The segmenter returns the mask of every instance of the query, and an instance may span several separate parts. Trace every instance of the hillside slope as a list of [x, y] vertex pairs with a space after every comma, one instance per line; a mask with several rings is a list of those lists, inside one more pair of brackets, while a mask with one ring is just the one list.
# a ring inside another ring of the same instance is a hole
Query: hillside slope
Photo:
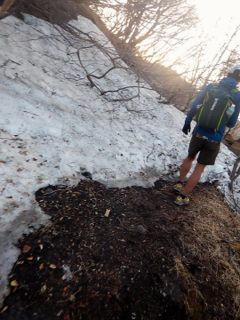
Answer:
[[158, 180], [152, 188], [133, 187], [121, 188], [108, 188], [100, 183], [89, 180], [83, 180], [75, 187], [52, 186], [39, 190], [36, 194], [36, 199], [44, 212], [52, 217], [52, 223], [22, 239], [19, 245], [21, 253], [9, 276], [11, 293], [4, 302], [2, 320], [18, 319], [19, 320], [65, 319], [77, 320], [81, 319], [98, 320], [114, 319], [175, 320], [239, 320], [240, 219], [231, 212], [215, 188], [207, 184], [198, 187], [193, 194], [193, 200], [189, 207], [184, 209], [177, 207], [173, 204], [174, 194], [172, 190], [172, 184], [165, 181]]
[[[0, 219], [1, 236], [0, 240], [0, 300], [7, 294], [7, 277], [19, 252], [15, 245], [20, 237], [39, 225], [46, 223], [49, 217], [41, 211], [35, 199], [35, 192], [41, 188], [51, 185], [70, 185], [78, 183], [83, 178], [86, 171], [91, 173], [93, 179], [109, 186], [122, 187], [133, 185], [149, 187], [160, 177], [170, 179], [176, 178], [179, 164], [185, 155], [190, 136], [186, 137], [180, 132], [185, 116], [172, 106], [159, 103], [157, 94], [132, 72], [121, 60], [110, 43], [94, 24], [82, 17], [70, 22], [63, 28], [25, 14], [24, 21], [11, 16], [0, 21], [1, 34], [0, 38], [1, 50], [0, 54], [1, 76], [0, 88], [1, 108], [1, 151], [0, 168], [2, 185], [0, 197], [1, 204]], [[228, 189], [229, 178], [228, 169], [232, 167], [235, 157], [224, 145], [215, 167], [207, 169], [202, 181], [215, 181], [230, 203], [232, 203]], [[237, 181], [235, 190], [237, 195], [239, 186]]]

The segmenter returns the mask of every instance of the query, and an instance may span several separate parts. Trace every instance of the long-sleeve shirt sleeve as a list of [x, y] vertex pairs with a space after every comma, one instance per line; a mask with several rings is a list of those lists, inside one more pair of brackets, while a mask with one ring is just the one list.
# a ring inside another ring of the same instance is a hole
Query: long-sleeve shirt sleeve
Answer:
[[204, 98], [206, 94], [206, 92], [209, 86], [208, 86], [199, 92], [199, 93], [193, 101], [191, 105], [191, 108], [187, 115], [185, 122], [186, 124], [190, 124], [196, 113], [198, 108], [203, 102]]
[[240, 92], [238, 92], [234, 95], [233, 99], [234, 105], [235, 103], [235, 108], [234, 112], [230, 118], [227, 124], [227, 127], [232, 128], [236, 125], [240, 112]]

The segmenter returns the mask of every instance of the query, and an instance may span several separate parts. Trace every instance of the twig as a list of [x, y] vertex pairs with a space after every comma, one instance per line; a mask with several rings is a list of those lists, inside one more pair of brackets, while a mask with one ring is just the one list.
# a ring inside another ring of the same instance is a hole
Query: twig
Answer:
[[153, 89], [151, 88], [146, 87], [142, 86], [141, 86], [131, 85], [133, 86], [128, 86], [120, 88], [113, 90], [103, 91], [102, 94], [104, 95], [108, 93], [113, 93], [118, 92], [124, 90], [130, 89], [132, 88], [145, 89], [153, 91]]
[[18, 138], [4, 138], [0, 137], [1, 140], [15, 140], [13, 141], [17, 140], [21, 140], [22, 142], [22, 139]]

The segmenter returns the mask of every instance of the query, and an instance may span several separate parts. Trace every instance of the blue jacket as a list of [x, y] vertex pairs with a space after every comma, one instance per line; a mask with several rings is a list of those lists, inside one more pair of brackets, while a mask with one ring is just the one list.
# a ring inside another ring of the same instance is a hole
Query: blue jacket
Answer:
[[[198, 106], [201, 105], [204, 99], [206, 93], [211, 84], [210, 84], [204, 88], [197, 96], [192, 103], [191, 108], [187, 115], [187, 117], [185, 121], [185, 124], [190, 124], [192, 120], [196, 114]], [[226, 127], [224, 126], [220, 127], [216, 132], [212, 131], [208, 131], [201, 128], [197, 125], [196, 125], [193, 132], [200, 134], [201, 136], [205, 136], [210, 140], [219, 141], [219, 142], [223, 139]], [[232, 94], [232, 96], [233, 102], [235, 106], [235, 109], [226, 126], [230, 128], [232, 128], [236, 125], [240, 111], [240, 91], [238, 91]], [[238, 83], [235, 79], [230, 77], [226, 77], [220, 81], [220, 84], [227, 88], [230, 91], [234, 89], [236, 89]]]

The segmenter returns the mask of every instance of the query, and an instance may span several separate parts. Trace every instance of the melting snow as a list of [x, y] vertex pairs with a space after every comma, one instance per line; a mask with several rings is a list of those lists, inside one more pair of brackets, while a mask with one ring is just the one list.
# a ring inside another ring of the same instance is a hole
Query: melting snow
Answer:
[[[152, 90], [123, 63], [105, 36], [88, 20], [82, 17], [69, 23], [69, 30], [64, 30], [59, 27], [26, 15], [23, 22], [11, 16], [0, 21], [1, 34], [0, 39], [1, 50], [0, 55], [1, 76], [0, 85], [1, 112], [0, 123], [0, 176], [1, 181], [0, 206], [0, 301], [7, 293], [7, 277], [19, 252], [14, 245], [23, 234], [38, 226], [47, 222], [48, 218], [37, 205], [33, 194], [40, 188], [48, 185], [65, 184], [76, 184], [83, 176], [84, 171], [90, 172], [93, 178], [110, 186], [121, 186], [133, 185], [150, 186], [160, 177], [171, 179], [176, 177], [179, 165], [187, 152], [187, 146], [190, 138], [181, 133], [181, 129], [185, 118], [182, 112], [172, 106], [160, 103], [158, 94]], [[228, 192], [229, 172], [236, 157], [223, 145], [216, 166], [208, 168], [202, 181], [218, 181], [219, 187], [231, 204], [231, 197]], [[236, 188], [236, 199], [240, 205], [239, 180]], [[130, 85], [129, 89], [119, 90]], [[94, 82], [93, 88], [89, 79]]]

